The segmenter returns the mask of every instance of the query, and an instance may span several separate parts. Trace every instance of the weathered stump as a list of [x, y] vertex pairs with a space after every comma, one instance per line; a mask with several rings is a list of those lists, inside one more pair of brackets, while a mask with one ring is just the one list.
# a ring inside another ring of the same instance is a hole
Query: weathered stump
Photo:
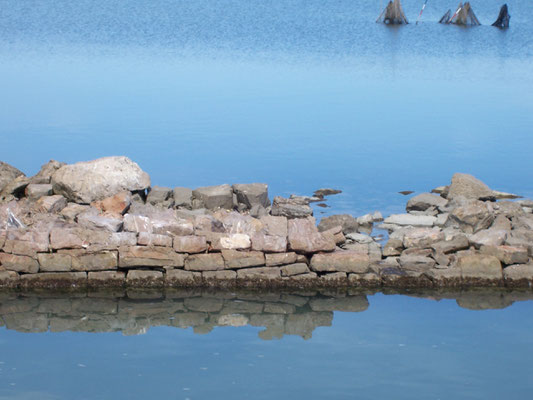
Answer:
[[393, 25], [408, 24], [408, 22], [403, 11], [400, 0], [393, 0], [395, 1], [390, 1], [386, 7], [382, 12], [376, 21], [377, 22]]
[[450, 22], [451, 16], [451, 10], [448, 10], [441, 18], [439, 21], [439, 23], [444, 24], [448, 24]]
[[460, 3], [456, 11], [450, 20], [449, 23], [466, 26], [476, 26], [481, 25], [479, 21], [474, 13], [472, 8], [469, 2], [465, 2], [464, 5]]
[[491, 25], [493, 26], [501, 28], [507, 28], [509, 27], [510, 17], [511, 17], [508, 12], [508, 8], [507, 4], [505, 4], [501, 7], [497, 20]]

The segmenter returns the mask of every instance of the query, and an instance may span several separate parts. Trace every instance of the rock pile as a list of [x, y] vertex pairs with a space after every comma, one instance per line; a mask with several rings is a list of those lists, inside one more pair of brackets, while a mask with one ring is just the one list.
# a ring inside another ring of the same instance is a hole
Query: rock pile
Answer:
[[[177, 287], [228, 286], [305, 287], [361, 286], [365, 287], [516, 286], [530, 287], [533, 279], [533, 200], [496, 201], [513, 196], [494, 191], [470, 175], [455, 174], [449, 186], [439, 188], [440, 195], [425, 193], [409, 198], [405, 214], [391, 215], [384, 219], [379, 212], [356, 218], [350, 215], [339, 215], [323, 218], [317, 227], [310, 204], [315, 198], [301, 196], [277, 197], [270, 203], [267, 185], [258, 183], [214, 186], [194, 189], [151, 187], [150, 177], [127, 157], [109, 157], [93, 161], [67, 165], [51, 161], [34, 177], [28, 178], [12, 167], [2, 164], [1, 174], [0, 235], [0, 286], [21, 288], [36, 287], [68, 288], [90, 286]], [[389, 240], [383, 247], [371, 233], [377, 222], [383, 222], [376, 227], [389, 231]]]

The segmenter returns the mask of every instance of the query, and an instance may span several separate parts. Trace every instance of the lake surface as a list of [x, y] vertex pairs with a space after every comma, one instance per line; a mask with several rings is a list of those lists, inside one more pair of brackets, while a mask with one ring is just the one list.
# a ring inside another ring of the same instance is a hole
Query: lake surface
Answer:
[[[448, 183], [454, 172], [470, 172], [496, 189], [533, 197], [531, 158], [533, 115], [533, 2], [524, 0], [508, 2], [512, 17], [510, 30], [492, 28], [502, 2], [493, 0], [471, 2], [483, 26], [472, 28], [439, 25], [437, 21], [455, 2], [430, 0], [420, 23], [395, 28], [374, 23], [386, 1], [308, 0], [151, 0], [0, 0], [0, 159], [32, 175], [50, 158], [71, 163], [111, 155], [128, 155], [150, 174], [154, 185], [193, 187], [224, 183], [267, 182], [272, 195], [310, 194], [321, 186], [342, 189], [317, 216], [346, 212], [358, 215], [379, 209], [385, 214], [402, 211], [406, 200], [398, 190], [426, 191]], [[294, 314], [265, 313], [266, 303], [279, 303], [279, 294], [249, 300], [262, 311], [242, 312], [242, 299], [222, 294], [211, 295], [214, 304], [230, 300], [236, 312], [188, 311], [184, 297], [155, 299], [141, 295], [81, 298], [0, 295], [0, 378], [0, 399], [61, 399], [156, 398], [187, 399], [238, 398], [479, 399], [526, 398], [532, 391], [530, 358], [533, 354], [533, 303], [528, 295], [487, 294], [448, 296], [439, 301], [399, 295], [358, 294], [346, 304], [323, 292], [318, 298], [327, 310], [314, 312], [311, 293], [294, 306]], [[415, 22], [423, 1], [402, 1], [408, 20]]]
[[291, 292], [277, 293], [172, 291], [164, 292], [95, 293], [74, 295], [48, 294], [0, 295], [0, 330], [0, 399], [128, 399], [169, 398], [173, 399], [252, 398], [307, 399], [311, 398], [360, 399], [390, 398], [405, 399], [478, 399], [527, 398], [533, 388], [530, 363], [533, 347], [532, 291], [520, 292], [478, 290], [467, 292], [424, 292], [399, 295], [393, 291], [386, 294], [367, 292]]

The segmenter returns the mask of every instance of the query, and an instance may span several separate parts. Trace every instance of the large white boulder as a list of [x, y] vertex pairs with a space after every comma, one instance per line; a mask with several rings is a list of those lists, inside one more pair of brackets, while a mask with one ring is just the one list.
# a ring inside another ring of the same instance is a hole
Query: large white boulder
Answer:
[[54, 193], [63, 195], [70, 201], [87, 204], [113, 195], [124, 190], [131, 191], [144, 190], [150, 186], [150, 176], [140, 168], [135, 162], [124, 156], [113, 156], [85, 162], [79, 162], [74, 164], [66, 165], [58, 169], [52, 176], [52, 182]]

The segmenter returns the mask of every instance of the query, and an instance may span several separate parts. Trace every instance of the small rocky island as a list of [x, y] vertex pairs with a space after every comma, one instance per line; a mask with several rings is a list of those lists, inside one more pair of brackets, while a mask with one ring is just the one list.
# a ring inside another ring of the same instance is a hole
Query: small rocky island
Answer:
[[[345, 214], [324, 217], [317, 226], [310, 203], [332, 192], [325, 190], [312, 197], [298, 196], [268, 198], [268, 185], [258, 183], [211, 186], [192, 189], [183, 187], [169, 188], [151, 186], [150, 176], [127, 157], [107, 157], [68, 165], [54, 161], [45, 164], [36, 176], [28, 177], [14, 167], [0, 161], [0, 287], [19, 290], [40, 288], [63, 289], [121, 287], [196, 287], [339, 288], [362, 287], [420, 288], [498, 286], [531, 288], [533, 279], [533, 201], [493, 190], [471, 175], [455, 173], [449, 185], [409, 198], [405, 213], [384, 217], [378, 212], [358, 217]], [[382, 246], [379, 236], [370, 235], [375, 228], [387, 233], [387, 242]]]

